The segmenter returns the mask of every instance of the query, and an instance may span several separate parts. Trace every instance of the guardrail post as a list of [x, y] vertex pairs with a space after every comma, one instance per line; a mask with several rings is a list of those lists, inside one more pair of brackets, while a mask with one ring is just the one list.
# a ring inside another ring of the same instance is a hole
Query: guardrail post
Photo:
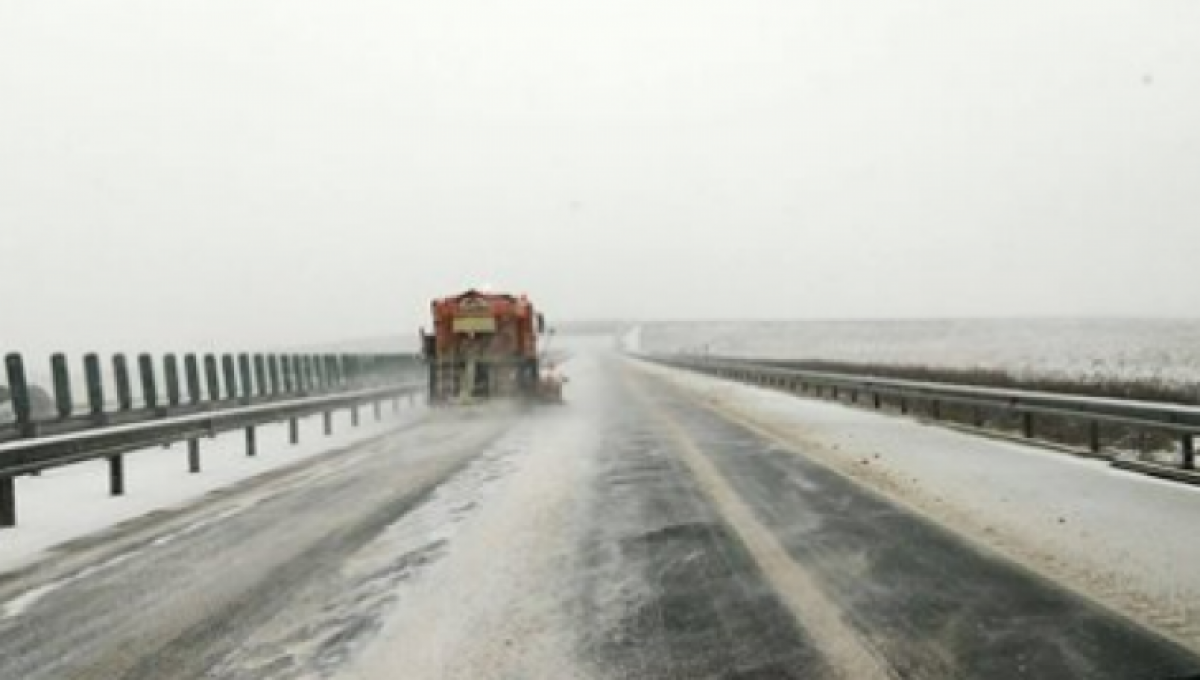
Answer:
[[374, 417], [376, 422], [380, 422], [382, 419], [382, 408], [381, 403], [378, 399], [373, 402]]
[[292, 377], [292, 385], [295, 394], [302, 396], [307, 392], [307, 387], [305, 371], [306, 369], [302, 355], [291, 355]]
[[1094, 453], [1100, 453], [1102, 448], [1101, 435], [1101, 426], [1099, 421], [1091, 421], [1089, 424], [1089, 449]]
[[899, 405], [901, 415], [907, 415], [909, 412], [909, 402], [907, 396], [901, 396], [899, 400]]
[[289, 421], [289, 438], [290, 444], [294, 445], [298, 444], [300, 440], [299, 423], [297, 418], [291, 418]]
[[29, 391], [23, 359], [19, 353], [11, 353], [6, 356], [5, 362], [11, 403], [18, 428], [22, 436], [36, 436], [36, 429], [32, 419], [32, 410]]
[[254, 426], [250, 426], [245, 429], [246, 445], [246, 453], [248, 457], [253, 457], [257, 454], [256, 437], [256, 429]]
[[875, 391], [872, 395], [873, 406], [875, 410], [882, 410], [882, 398], [880, 394]]
[[325, 411], [323, 414], [323, 418], [324, 432], [327, 437], [333, 434], [333, 415], [332, 411]]
[[0, 527], [15, 527], [17, 522], [17, 517], [15, 483], [15, 479], [11, 477], [0, 478]]
[[268, 365], [268, 370], [270, 381], [270, 394], [277, 396], [281, 394], [282, 385], [280, 369], [280, 359], [278, 355], [272, 354], [267, 357]]
[[984, 409], [981, 406], [975, 405], [972, 410], [972, 419], [973, 425], [977, 428], [982, 428], [985, 423]]
[[311, 377], [311, 383], [312, 391], [319, 392], [323, 390], [327, 385], [324, 373], [324, 366], [318, 355], [312, 355], [307, 358], [310, 363]]
[[156, 409], [158, 405], [157, 388], [152, 356], [149, 354], [141, 354], [138, 358], [138, 362], [143, 394], [143, 401], [145, 406], [150, 409]]
[[309, 358], [303, 355], [296, 355], [293, 359], [294, 367], [295, 365], [297, 389], [301, 395], [306, 395], [312, 391], [311, 378], [311, 368]]
[[69, 371], [65, 355], [61, 353], [55, 353], [51, 359], [52, 373], [57, 411], [59, 418], [65, 419], [70, 417], [73, 412], [73, 402]]
[[351, 405], [351, 421], [352, 427], [357, 427], [360, 425], [359, 408], [359, 403], [355, 403]]
[[331, 388], [336, 389], [340, 388], [341, 384], [341, 377], [340, 368], [337, 355], [330, 354], [324, 357], [326, 366], [328, 383]]
[[285, 394], [291, 395], [298, 391], [296, 387], [293, 375], [293, 365], [291, 355], [284, 354], [281, 358], [281, 367], [282, 387]]
[[931, 403], [931, 414], [933, 419], [938, 420], [942, 420], [942, 405], [940, 400], [934, 399]]
[[188, 440], [188, 463], [189, 473], [195, 474], [201, 472], [201, 466], [200, 443], [198, 439], [193, 438]]
[[192, 405], [200, 404], [203, 400], [203, 395], [198, 357], [194, 354], [189, 353], [184, 356], [184, 369], [186, 380], [188, 396], [188, 400]]
[[1022, 415], [1022, 433], [1024, 438], [1033, 438], [1035, 433], [1034, 414], [1031, 412], [1024, 412]]
[[269, 396], [269, 390], [267, 369], [265, 356], [262, 354], [256, 354], [253, 359], [254, 363], [256, 387], [257, 396], [264, 397]]
[[177, 357], [173, 354], [167, 354], [164, 358], [164, 373], [166, 385], [168, 404], [173, 407], [179, 406], [181, 402], [181, 393]]
[[105, 405], [105, 399], [100, 362], [98, 354], [91, 353], [84, 356], [85, 379], [86, 379], [90, 414], [99, 422], [103, 420]]
[[238, 390], [237, 375], [234, 355], [225, 353], [222, 357], [222, 367], [224, 376], [224, 398], [231, 401], [238, 399]]
[[240, 388], [239, 395], [244, 403], [248, 403], [252, 398], [254, 394], [253, 375], [250, 355], [247, 353], [242, 353], [238, 355], [238, 361], [240, 384]]
[[220, 401], [221, 395], [219, 363], [217, 357], [211, 353], [204, 356], [204, 365], [207, 393], [208, 399], [213, 402]]
[[115, 497], [124, 495], [125, 491], [124, 460], [122, 455], [108, 457], [110, 495]]
[[1194, 435], [1191, 433], [1187, 433], [1182, 436], [1181, 446], [1182, 452], [1182, 468], [1186, 470], [1196, 470]]
[[121, 411], [128, 411], [132, 409], [133, 401], [133, 395], [128, 364], [126, 357], [122, 354], [118, 354], [113, 357], [113, 368], [114, 380], [118, 403], [118, 406]]

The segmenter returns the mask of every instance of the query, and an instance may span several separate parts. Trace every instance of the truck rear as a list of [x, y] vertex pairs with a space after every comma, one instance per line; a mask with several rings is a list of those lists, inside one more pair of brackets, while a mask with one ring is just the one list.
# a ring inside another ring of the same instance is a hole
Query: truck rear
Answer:
[[434, 300], [431, 304], [433, 332], [422, 333], [423, 354], [429, 369], [429, 402], [434, 405], [466, 404], [497, 399], [512, 399], [547, 402], [561, 402], [561, 379], [554, 376], [543, 376], [539, 345], [546, 328], [544, 318], [526, 296], [484, 292], [472, 289], [461, 294]]

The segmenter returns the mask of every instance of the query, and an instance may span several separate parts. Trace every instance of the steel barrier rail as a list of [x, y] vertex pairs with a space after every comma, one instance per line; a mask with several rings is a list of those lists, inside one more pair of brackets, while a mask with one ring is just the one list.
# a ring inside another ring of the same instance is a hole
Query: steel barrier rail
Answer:
[[1102, 454], [1100, 423], [1118, 424], [1141, 430], [1171, 433], [1179, 439], [1181, 452], [1180, 469], [1188, 471], [1195, 470], [1195, 436], [1200, 433], [1200, 407], [1021, 390], [1014, 390], [874, 377], [788, 368], [787, 363], [705, 356], [674, 355], [641, 357], [652, 362], [758, 385], [838, 398], [849, 396], [857, 403], [861, 395], [871, 398], [874, 408], [881, 409], [885, 398], [895, 399], [905, 414], [916, 401], [926, 403], [933, 418], [940, 419], [942, 405], [968, 406], [976, 409], [976, 426], [982, 425], [982, 414], [987, 410], [1021, 415], [1023, 437], [1034, 438], [1036, 431], [1036, 416], [1051, 416], [1086, 422], [1089, 427], [1089, 449], [1094, 454]]
[[[83, 389], [76, 393], [72, 388], [72, 377], [65, 354], [52, 355], [48, 382], [53, 388], [39, 414], [23, 356], [14, 352], [3, 358], [13, 422], [0, 424], [0, 442], [148, 420], [293, 398], [398, 383], [415, 377], [420, 361], [414, 354], [359, 355], [349, 354], [167, 354], [160, 358], [140, 353], [133, 362], [123, 354], [113, 355], [109, 364], [96, 354], [87, 354], [82, 360]], [[81, 394], [85, 397], [77, 403], [74, 394]]]
[[129, 423], [8, 441], [0, 443], [0, 527], [16, 525], [16, 493], [15, 478], [55, 467], [104, 458], [109, 462], [110, 493], [121, 496], [125, 490], [123, 453], [188, 440], [189, 472], [200, 472], [200, 439], [243, 428], [246, 433], [246, 454], [256, 456], [256, 427], [289, 420], [289, 437], [292, 444], [299, 442], [298, 418], [323, 413], [325, 435], [332, 434], [332, 415], [336, 410], [350, 409], [354, 426], [359, 424], [359, 407], [373, 403], [376, 419], [381, 418], [381, 402], [392, 401], [395, 409], [403, 397], [413, 398], [424, 390], [424, 385], [408, 383], [314, 396], [292, 398], [245, 406], [237, 405], [211, 409], [203, 412], [156, 418]]
[[802, 369], [784, 361], [721, 358], [719, 362], [746, 366], [780, 368], [817, 379], [823, 377], [836, 381], [859, 382], [870, 385], [887, 386], [916, 391], [927, 390], [940, 394], [956, 395], [966, 397], [975, 396], [1001, 401], [1014, 400], [1021, 406], [1037, 406], [1046, 408], [1063, 407], [1070, 411], [1085, 408], [1089, 412], [1173, 424], [1200, 425], [1200, 407], [1167, 403], [1106, 397], [1097, 397], [1040, 391], [984, 387], [932, 381], [922, 381], [876, 377], [853, 374]]

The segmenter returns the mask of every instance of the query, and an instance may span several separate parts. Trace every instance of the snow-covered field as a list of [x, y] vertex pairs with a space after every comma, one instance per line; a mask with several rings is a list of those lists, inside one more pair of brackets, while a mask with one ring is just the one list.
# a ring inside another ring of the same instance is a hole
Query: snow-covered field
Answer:
[[1017, 319], [1013, 320], [894, 320], [665, 322], [648, 324], [642, 328], [638, 342], [642, 351], [711, 353], [719, 355], [969, 369], [997, 369], [1021, 378], [1064, 378], [1074, 380], [1143, 380], [1192, 389], [1200, 396], [1200, 320], [1106, 319]]

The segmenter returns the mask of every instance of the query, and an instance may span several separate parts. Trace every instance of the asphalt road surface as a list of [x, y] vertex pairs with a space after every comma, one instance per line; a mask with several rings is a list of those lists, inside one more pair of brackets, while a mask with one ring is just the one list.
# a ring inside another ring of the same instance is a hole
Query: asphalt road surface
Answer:
[[1200, 675], [1198, 655], [892, 504], [786, 446], [699, 404], [686, 393], [618, 358], [594, 352], [572, 360], [569, 406], [534, 410], [496, 408], [434, 413], [372, 442], [256, 478], [181, 509], [152, 515], [64, 548], [20, 573], [0, 577], [0, 679], [374, 678], [1180, 678]]

